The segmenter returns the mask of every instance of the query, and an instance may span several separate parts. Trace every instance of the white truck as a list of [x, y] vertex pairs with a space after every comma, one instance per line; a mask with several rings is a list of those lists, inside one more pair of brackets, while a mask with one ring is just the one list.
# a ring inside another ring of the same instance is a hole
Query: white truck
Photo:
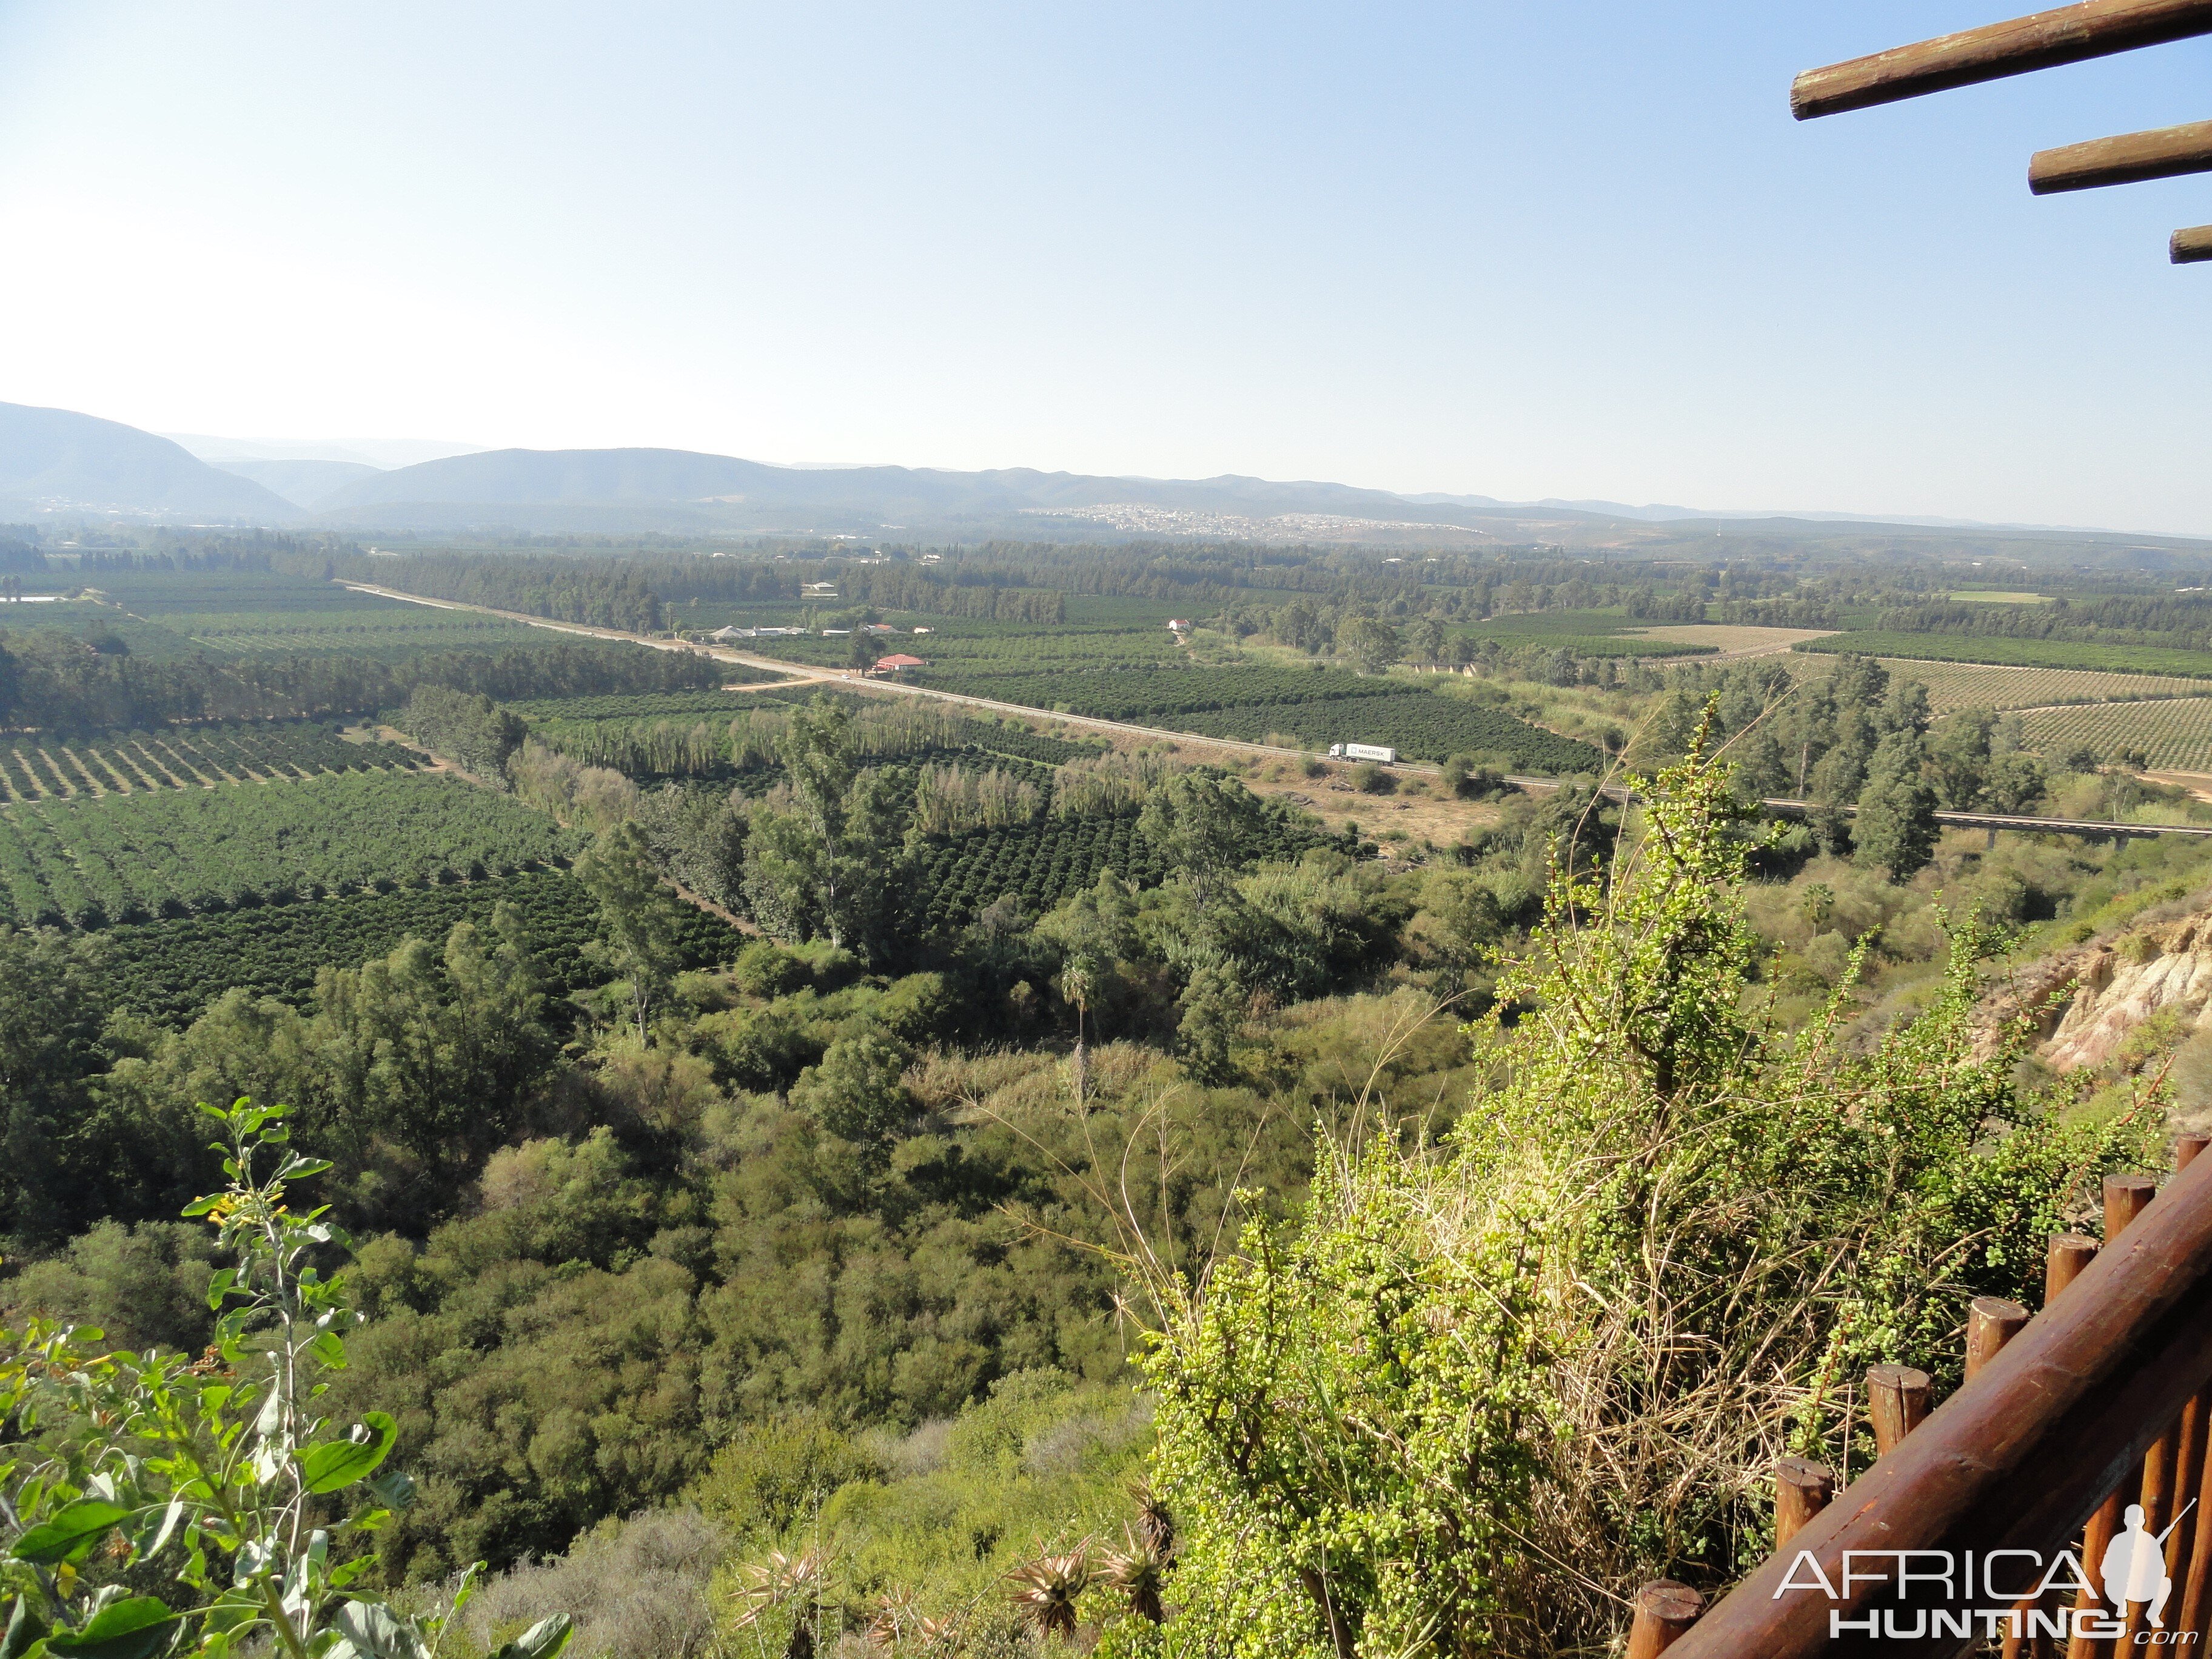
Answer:
[[1331, 758], [1370, 762], [1383, 764], [1395, 764], [1399, 755], [1394, 747], [1358, 744], [1336, 744], [1330, 746], [1328, 752]]

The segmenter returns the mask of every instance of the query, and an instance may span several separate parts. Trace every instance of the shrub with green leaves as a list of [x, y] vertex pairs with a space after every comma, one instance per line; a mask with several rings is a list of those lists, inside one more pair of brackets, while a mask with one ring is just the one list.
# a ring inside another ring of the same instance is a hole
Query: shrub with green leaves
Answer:
[[[450, 1613], [414, 1618], [354, 1588], [375, 1563], [360, 1545], [411, 1498], [412, 1482], [384, 1466], [399, 1433], [391, 1416], [372, 1410], [345, 1428], [319, 1413], [325, 1375], [345, 1364], [345, 1334], [360, 1322], [321, 1263], [350, 1246], [319, 1210], [296, 1215], [284, 1201], [288, 1186], [331, 1167], [291, 1150], [285, 1109], [239, 1101], [228, 1111], [201, 1108], [223, 1127], [228, 1189], [187, 1209], [216, 1225], [220, 1249], [238, 1263], [212, 1274], [206, 1301], [218, 1314], [215, 1340], [198, 1361], [172, 1351], [100, 1352], [101, 1331], [29, 1321], [22, 1332], [0, 1333], [0, 1418], [9, 1428], [0, 1450], [0, 1587], [13, 1596], [3, 1650], [17, 1659], [157, 1659], [157, 1656], [277, 1653], [302, 1659], [430, 1659]], [[556, 1615], [502, 1647], [494, 1659], [550, 1659], [568, 1641], [568, 1620]]]
[[1984, 933], [1972, 921], [1955, 930], [1947, 979], [1919, 1018], [1865, 1050], [1843, 1042], [1844, 997], [1793, 1036], [1749, 987], [1758, 945], [1742, 915], [1748, 856], [1725, 769], [1702, 758], [1702, 737], [1686, 763], [1662, 773], [1607, 859], [1553, 876], [1544, 920], [1523, 957], [1502, 963], [1495, 1013], [1470, 1029], [1487, 1079], [1443, 1146], [1323, 1146], [1304, 1222], [1281, 1235], [1255, 1224], [1206, 1282], [1152, 1276], [1168, 1317], [1148, 1363], [1160, 1403], [1155, 1476], [1184, 1525], [1168, 1652], [1260, 1656], [1596, 1650], [1619, 1640], [1626, 1593], [1662, 1574], [1717, 1589], [1771, 1548], [1771, 1498], [1761, 1480], [1781, 1453], [1815, 1455], [1847, 1475], [1871, 1457], [1849, 1392], [1869, 1362], [1904, 1361], [1955, 1380], [1966, 1302], [1981, 1293], [2036, 1301], [2044, 1237], [2083, 1218], [2100, 1173], [2151, 1163], [2161, 1116], [2151, 1096], [2104, 1115], [2069, 1115], [2014, 1085], [2015, 1043], [1984, 1052], [1972, 1019]]

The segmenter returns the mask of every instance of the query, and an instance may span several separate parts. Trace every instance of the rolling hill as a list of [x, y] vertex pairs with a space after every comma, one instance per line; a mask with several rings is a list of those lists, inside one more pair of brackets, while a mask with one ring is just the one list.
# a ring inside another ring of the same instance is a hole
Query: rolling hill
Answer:
[[176, 520], [283, 523], [301, 518], [299, 508], [258, 483], [208, 465], [169, 440], [117, 422], [66, 410], [0, 403], [0, 503], [33, 513], [78, 511]]
[[885, 528], [977, 529], [1038, 535], [1083, 527], [1083, 509], [1106, 507], [1248, 520], [1304, 515], [1443, 529], [1476, 527], [1486, 516], [1456, 505], [1419, 504], [1388, 492], [1322, 483], [1279, 483], [1234, 476], [1183, 481], [1008, 469], [968, 472], [897, 467], [786, 468], [729, 457], [664, 449], [502, 450], [445, 459], [357, 479], [319, 503], [319, 514], [332, 522], [358, 527], [447, 528], [477, 521], [538, 525], [606, 520], [735, 528], [873, 533]]

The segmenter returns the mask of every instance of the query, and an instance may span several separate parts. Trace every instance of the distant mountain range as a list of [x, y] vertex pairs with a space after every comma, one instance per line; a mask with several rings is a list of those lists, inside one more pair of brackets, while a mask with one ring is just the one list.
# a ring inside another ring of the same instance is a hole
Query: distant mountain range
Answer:
[[[1557, 541], [1591, 550], [1665, 544], [1706, 558], [1714, 537], [1830, 540], [1863, 529], [1866, 538], [1957, 531], [1973, 539], [2064, 534], [2106, 540], [2110, 532], [2059, 532], [1929, 519], [1878, 520], [1850, 514], [1717, 513], [1596, 501], [1512, 502], [1476, 495], [1402, 494], [1316, 481], [1278, 482], [1232, 475], [1181, 481], [1008, 469], [970, 472], [895, 466], [779, 466], [726, 456], [655, 448], [451, 452], [452, 446], [424, 441], [351, 441], [331, 444], [261, 443], [183, 434], [184, 442], [71, 411], [0, 404], [0, 520], [69, 515], [435, 534], [474, 532], [732, 533], [903, 539], [1108, 541], [1141, 538], [1439, 546]], [[2167, 550], [2201, 550], [2203, 544], [2154, 537]], [[377, 463], [428, 454], [409, 465]]]
[[297, 507], [257, 481], [210, 467], [172, 441], [119, 423], [71, 411], [0, 404], [0, 512], [10, 516], [57, 512], [186, 521], [276, 523], [299, 517]]

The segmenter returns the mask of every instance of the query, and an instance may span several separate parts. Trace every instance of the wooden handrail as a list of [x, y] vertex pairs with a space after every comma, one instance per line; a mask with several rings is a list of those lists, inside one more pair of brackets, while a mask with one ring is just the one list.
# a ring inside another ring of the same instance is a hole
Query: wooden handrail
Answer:
[[2036, 152], [2030, 161], [2029, 183], [2032, 192], [2039, 195], [2100, 187], [2212, 171], [2212, 120], [2093, 140]]
[[2178, 229], [2172, 234], [2169, 251], [2171, 262], [2179, 264], [2212, 261], [2212, 224], [2192, 228]]
[[2212, 33], [2212, 0], [2086, 0], [2078, 3], [1937, 38], [1804, 72], [1797, 76], [1791, 91], [1792, 112], [1800, 120], [1906, 99], [1934, 92]]
[[[1893, 1583], [1859, 1579], [1845, 1583], [1844, 1552], [1948, 1551], [1956, 1557], [2002, 1548], [2051, 1553], [2067, 1546], [2107, 1495], [2140, 1470], [2143, 1457], [2212, 1374], [2212, 1158], [2197, 1158], [2084, 1269], [2066, 1294], [2034, 1319], [1958, 1390], [1668, 1650], [1674, 1659], [1838, 1659], [1857, 1653], [1955, 1655], [1970, 1644], [1948, 1633], [1905, 1639], [1830, 1629], [1832, 1610], [1851, 1620], [1897, 1607], [1908, 1631], [1916, 1611], [1987, 1605], [1960, 1592], [1947, 1604], [1923, 1579], [1911, 1601], [1899, 1606]], [[1808, 1551], [1840, 1594], [1834, 1601], [1817, 1589], [1782, 1590], [1802, 1553]]]

